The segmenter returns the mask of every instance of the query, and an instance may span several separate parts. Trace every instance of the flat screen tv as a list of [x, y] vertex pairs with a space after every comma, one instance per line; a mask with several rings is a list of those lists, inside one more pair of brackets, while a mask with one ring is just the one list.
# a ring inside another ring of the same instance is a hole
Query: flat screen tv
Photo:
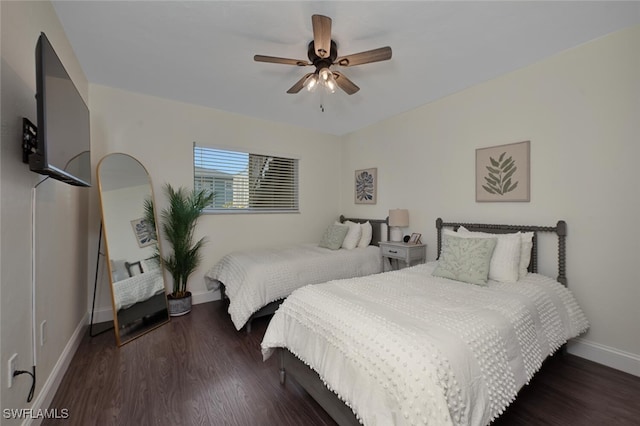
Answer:
[[41, 32], [36, 47], [36, 65], [37, 137], [36, 150], [29, 155], [29, 165], [31, 171], [50, 176], [57, 180], [76, 186], [91, 186], [90, 133], [90, 122], [89, 109], [77, 89], [45, 34]]

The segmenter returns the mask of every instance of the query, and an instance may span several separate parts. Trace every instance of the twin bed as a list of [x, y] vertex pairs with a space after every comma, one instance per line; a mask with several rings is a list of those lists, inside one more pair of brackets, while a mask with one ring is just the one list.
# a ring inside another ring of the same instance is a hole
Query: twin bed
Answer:
[[320, 247], [317, 243], [299, 244], [280, 247], [239, 251], [226, 255], [205, 274], [205, 282], [209, 290], [220, 288], [223, 298], [229, 298], [229, 313], [237, 331], [246, 326], [247, 332], [251, 331], [251, 322], [254, 318], [273, 314], [283, 299], [296, 289], [308, 284], [317, 284], [332, 280], [382, 273], [383, 263], [378, 245], [387, 231], [387, 220], [348, 218], [341, 216], [340, 223], [371, 224], [371, 238], [367, 246], [350, 249], [341, 248], [336, 250]]
[[[446, 223], [437, 219], [439, 260], [397, 271], [339, 280], [300, 288], [287, 297], [271, 320], [262, 342], [263, 357], [280, 356], [280, 379], [283, 384], [287, 375], [299, 382], [339, 424], [395, 424], [486, 425], [501, 414], [541, 366], [542, 362], [569, 340], [587, 330], [588, 323], [576, 301], [566, 287], [565, 256], [566, 224], [561, 221], [554, 227]], [[486, 254], [475, 256], [492, 244], [491, 259], [518, 235], [517, 261], [524, 260], [524, 271], [512, 282], [495, 281], [488, 272], [490, 266], [495, 270], [506, 265], [491, 264]], [[553, 279], [537, 273], [538, 233], [555, 233], [558, 239], [558, 279]], [[467, 277], [484, 268], [486, 275], [481, 285], [470, 284]], [[505, 235], [492, 237], [486, 233]], [[445, 277], [453, 273], [455, 279]]]
[[151, 317], [159, 318], [168, 317], [167, 310], [165, 288], [163, 275], [159, 263], [153, 259], [146, 259], [134, 262], [112, 262], [112, 276], [117, 280], [112, 283], [112, 295], [117, 317], [118, 326], [121, 330], [137, 326], [144, 319]]

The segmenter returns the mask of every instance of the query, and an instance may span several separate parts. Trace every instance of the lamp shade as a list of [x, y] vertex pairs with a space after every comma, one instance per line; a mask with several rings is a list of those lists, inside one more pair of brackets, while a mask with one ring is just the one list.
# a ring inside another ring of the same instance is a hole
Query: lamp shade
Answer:
[[407, 209], [390, 209], [389, 212], [389, 226], [402, 227], [409, 227], [409, 214]]

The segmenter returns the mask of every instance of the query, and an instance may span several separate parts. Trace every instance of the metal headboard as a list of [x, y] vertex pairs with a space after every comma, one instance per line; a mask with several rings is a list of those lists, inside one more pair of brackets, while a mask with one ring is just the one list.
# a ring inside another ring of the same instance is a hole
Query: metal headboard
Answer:
[[555, 227], [543, 226], [519, 225], [489, 224], [480, 224], [456, 222], [445, 222], [440, 218], [436, 219], [437, 237], [437, 251], [439, 259], [442, 246], [442, 227], [449, 227], [455, 230], [462, 226], [471, 231], [475, 231], [500, 234], [500, 233], [527, 232], [534, 232], [531, 260], [528, 269], [528, 270], [535, 273], [538, 269], [537, 242], [537, 232], [555, 232], [558, 238], [558, 274], [557, 281], [567, 286], [566, 269], [566, 243], [567, 227], [566, 222], [562, 220], [558, 221]]

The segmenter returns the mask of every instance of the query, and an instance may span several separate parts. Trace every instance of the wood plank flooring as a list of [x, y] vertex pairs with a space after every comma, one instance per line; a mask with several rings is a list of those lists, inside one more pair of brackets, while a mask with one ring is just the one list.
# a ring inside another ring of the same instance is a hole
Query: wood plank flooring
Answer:
[[[268, 321], [267, 317], [254, 320], [252, 334], [236, 331], [226, 311], [226, 303], [217, 301], [194, 306], [191, 314], [172, 319], [170, 323], [120, 348], [116, 347], [112, 331], [83, 340], [54, 398], [51, 408], [68, 408], [70, 417], [66, 420], [44, 420], [43, 425], [207, 425], [307, 425], [312, 426], [335, 425], [331, 418], [292, 380], [288, 380], [286, 386], [279, 385], [276, 356], [263, 363], [260, 351], [260, 342]], [[640, 425], [640, 378], [617, 371], [571, 355], [557, 355], [548, 361], [528, 386], [522, 389], [517, 399], [494, 425]]]

